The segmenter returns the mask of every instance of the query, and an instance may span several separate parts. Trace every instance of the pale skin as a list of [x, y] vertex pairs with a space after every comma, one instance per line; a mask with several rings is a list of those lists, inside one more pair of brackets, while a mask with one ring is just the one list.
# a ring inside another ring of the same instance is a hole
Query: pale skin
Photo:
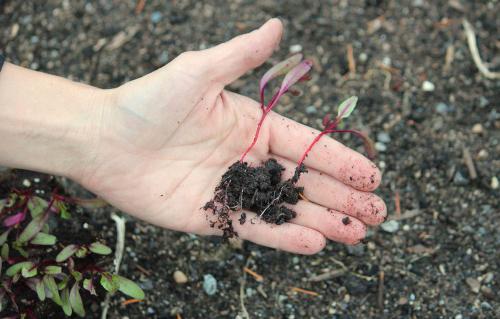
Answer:
[[[221, 176], [231, 164], [238, 160], [251, 141], [260, 115], [259, 104], [252, 99], [224, 90], [225, 86], [266, 61], [277, 47], [281, 38], [282, 24], [278, 19], [272, 19], [259, 29], [207, 50], [184, 53], [170, 63], [154, 72], [116, 88], [104, 90], [76, 83], [54, 76], [28, 70], [6, 63], [0, 75], [0, 165], [35, 170], [69, 177], [123, 211], [155, 225], [174, 230], [204, 235], [221, 235], [220, 231], [209, 226], [205, 212], [200, 209], [212, 196]], [[279, 227], [261, 222], [240, 224], [235, 222], [235, 229], [241, 238], [266, 246], [301, 254], [314, 254], [324, 249], [327, 239], [348, 244], [355, 244], [365, 237], [366, 226], [382, 223], [387, 214], [384, 202], [371, 192], [379, 186], [381, 174], [374, 164], [362, 155], [326, 136], [315, 146], [304, 163], [310, 170], [298, 183], [306, 188], [304, 194], [309, 201], [301, 201], [294, 207], [299, 217]], [[285, 179], [292, 174], [298, 160], [318, 131], [271, 112], [263, 125], [259, 140], [246, 159], [252, 165], [257, 165], [272, 156], [286, 167]], [[347, 215], [350, 221], [346, 226], [342, 221]], [[256, 214], [248, 213], [250, 218]]]

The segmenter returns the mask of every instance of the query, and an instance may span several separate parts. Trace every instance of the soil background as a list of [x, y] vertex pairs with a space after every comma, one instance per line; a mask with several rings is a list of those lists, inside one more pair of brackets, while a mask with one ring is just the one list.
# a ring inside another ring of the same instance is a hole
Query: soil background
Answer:
[[[145, 74], [169, 62], [183, 51], [204, 49], [256, 28], [269, 18], [278, 16], [285, 22], [286, 32], [280, 49], [264, 67], [268, 67], [293, 52], [301, 51], [315, 62], [312, 78], [303, 89], [307, 94], [298, 98], [285, 98], [275, 110], [306, 124], [319, 128], [323, 116], [349, 95], [360, 96], [357, 110], [349, 120], [353, 127], [368, 130], [377, 143], [379, 154], [376, 162], [385, 174], [379, 193], [386, 201], [391, 221], [382, 228], [371, 229], [365, 243], [354, 247], [331, 243], [316, 256], [298, 256], [257, 246], [250, 243], [223, 244], [219, 238], [207, 238], [163, 230], [132, 219], [127, 222], [127, 239], [122, 274], [139, 282], [148, 296], [144, 302], [122, 306], [123, 296], [115, 296], [108, 318], [244, 318], [240, 301], [242, 294], [250, 318], [500, 318], [500, 210], [498, 180], [500, 176], [500, 82], [485, 79], [477, 70], [467, 46], [461, 22], [466, 17], [476, 29], [479, 52], [492, 70], [500, 69], [500, 3], [496, 1], [359, 0], [351, 1], [171, 1], [147, 0], [142, 10], [136, 12], [137, 1], [54, 1], [24, 1], [2, 0], [0, 4], [0, 51], [13, 63], [106, 88], [114, 87]], [[79, 215], [81, 227], [95, 231], [114, 246], [115, 231], [109, 208], [96, 212], [83, 212]], [[257, 99], [258, 81], [265, 69], [258, 69], [230, 85], [229, 89]], [[0, 174], [17, 184], [28, 178], [36, 188], [33, 173], [4, 171]], [[85, 191], [69, 181], [57, 177], [57, 181], [68, 194], [85, 195]], [[210, 274], [217, 280], [217, 293], [209, 296], [203, 288], [204, 276]], [[478, 176], [473, 178], [463, 156], [464, 150], [469, 151]], [[178, 284], [172, 278], [176, 269], [188, 276], [188, 284]], [[264, 277], [260, 283], [242, 270], [246, 266]], [[348, 45], [356, 63], [355, 73], [349, 74]], [[88, 318], [99, 317], [99, 306], [95, 304], [88, 309]], [[359, 141], [342, 136], [343, 143], [359, 148]], [[292, 286], [315, 291], [316, 296], [293, 291]], [[331, 278], [317, 281], [309, 279], [329, 271]], [[396, 214], [398, 195], [401, 215]]]

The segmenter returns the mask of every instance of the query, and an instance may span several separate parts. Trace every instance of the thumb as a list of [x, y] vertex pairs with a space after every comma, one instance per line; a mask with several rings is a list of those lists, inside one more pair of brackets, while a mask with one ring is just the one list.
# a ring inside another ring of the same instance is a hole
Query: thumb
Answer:
[[249, 33], [238, 36], [226, 42], [209, 49], [198, 52], [204, 57], [200, 57], [207, 68], [208, 76], [215, 81], [225, 85], [230, 83], [237, 79], [248, 71], [257, 67], [264, 63], [271, 55], [280, 42], [283, 29], [283, 25], [279, 19], [275, 18], [269, 20], [259, 28]]

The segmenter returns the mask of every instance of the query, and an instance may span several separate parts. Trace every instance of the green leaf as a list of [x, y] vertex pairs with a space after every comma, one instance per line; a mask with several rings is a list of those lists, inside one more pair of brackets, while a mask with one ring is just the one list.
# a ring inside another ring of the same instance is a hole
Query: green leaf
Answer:
[[84, 246], [82, 246], [76, 251], [75, 256], [79, 258], [83, 258], [87, 256], [89, 252], [87, 248]]
[[77, 271], [71, 271], [71, 274], [77, 282], [82, 280], [82, 273]]
[[96, 254], [104, 255], [108, 255], [113, 251], [109, 247], [99, 242], [93, 242], [89, 247], [90, 251]]
[[61, 297], [60, 297], [58, 288], [54, 278], [52, 275], [46, 275], [48, 274], [44, 275], [43, 280], [45, 286], [49, 291], [51, 293], [51, 297], [54, 302], [60, 306], [62, 305]]
[[119, 286], [118, 290], [127, 295], [133, 298], [138, 299], [144, 299], [145, 297], [144, 291], [134, 282], [133, 281], [121, 276], [117, 275], [115, 275]]
[[72, 315], [72, 307], [70, 301], [70, 296], [68, 288], [66, 288], [62, 291], [61, 296], [62, 305], [61, 306], [66, 316], [68, 316], [68, 317]]
[[66, 260], [75, 254], [76, 252], [79, 248], [79, 246], [72, 244], [71, 244], [67, 246], [62, 250], [59, 253], [56, 257], [56, 262], [60, 263]]
[[9, 229], [0, 235], [0, 245], [3, 245], [6, 241], [10, 232], [12, 229], [13, 228]]
[[71, 215], [65, 203], [61, 201], [58, 201], [56, 205], [59, 210], [60, 216], [62, 219], [66, 219], [67, 220], [71, 218]]
[[62, 268], [59, 266], [55, 266], [51, 265], [53, 266], [46, 266], [43, 271], [45, 274], [49, 274], [53, 275], [60, 274], [62, 272]]
[[351, 96], [351, 97], [347, 99], [340, 104], [338, 108], [338, 114], [336, 118], [341, 119], [349, 117], [351, 113], [352, 113], [356, 106], [358, 99], [356, 96]]
[[108, 206], [108, 203], [103, 200], [104, 199], [98, 198], [88, 199], [76, 198], [72, 198], [72, 199], [74, 203], [87, 209], [93, 209], [102, 208]]
[[9, 245], [6, 243], [2, 245], [1, 251], [0, 255], [1, 254], [2, 259], [7, 260], [9, 257]]
[[45, 200], [37, 196], [33, 196], [28, 202], [28, 208], [32, 217], [33, 218], [34, 218], [40, 215], [46, 210], [48, 206], [48, 202]]
[[78, 282], [76, 283], [75, 283], [71, 289], [69, 297], [70, 303], [75, 313], [81, 317], [85, 317], [85, 312], [82, 300], [79, 291], [79, 286]]
[[[64, 273], [61, 273], [57, 275], [60, 280], [57, 284], [57, 286], [58, 290], [62, 290], [67, 287], [68, 281], [69, 283], [70, 276]], [[62, 278], [59, 278], [60, 277]]]
[[12, 277], [20, 272], [25, 268], [29, 270], [29, 269], [34, 268], [34, 266], [33, 262], [27, 261], [23, 261], [25, 262], [20, 262], [13, 265], [9, 267], [6, 271], [6, 275], [10, 277]]
[[96, 293], [94, 284], [92, 280], [90, 279], [84, 279], [83, 282], [83, 288], [87, 290], [92, 295], [97, 296], [97, 293]]
[[111, 293], [113, 293], [117, 291], [119, 287], [119, 285], [118, 283], [115, 275], [111, 276], [111, 274], [107, 273], [103, 273], [101, 276], [100, 283], [103, 288], [107, 291]]
[[25, 278], [30, 278], [36, 276], [38, 274], [38, 270], [37, 267], [25, 268], [23, 267], [21, 271], [22, 276]]
[[51, 235], [46, 233], [40, 232], [35, 235], [35, 236], [30, 242], [31, 244], [38, 245], [45, 245], [50, 246], [55, 244], [57, 240], [57, 238], [53, 235]]
[[42, 280], [38, 280], [35, 285], [35, 289], [38, 297], [40, 301], [44, 301], [46, 296], [45, 292], [45, 288], [44, 284]]
[[44, 214], [36, 217], [30, 222], [19, 236], [18, 241], [21, 243], [25, 243], [29, 241], [31, 239], [41, 230], [43, 226], [46, 222], [49, 216], [49, 214]]

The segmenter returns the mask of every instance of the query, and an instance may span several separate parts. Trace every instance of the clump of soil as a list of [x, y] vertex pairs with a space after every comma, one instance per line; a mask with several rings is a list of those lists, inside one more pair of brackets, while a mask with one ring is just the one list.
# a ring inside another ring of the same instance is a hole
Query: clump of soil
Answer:
[[296, 170], [294, 176], [290, 179], [282, 181], [282, 173], [285, 168], [274, 159], [269, 159], [260, 166], [253, 167], [244, 162], [236, 161], [223, 175], [221, 181], [215, 190], [214, 198], [205, 204], [204, 211], [211, 211], [216, 218], [215, 220], [210, 220], [210, 226], [223, 230], [223, 238], [230, 238], [238, 235], [234, 230], [231, 214], [240, 212], [239, 223], [243, 224], [247, 221], [246, 214], [243, 210], [255, 212], [259, 218], [268, 223], [280, 225], [296, 217], [296, 212], [282, 204], [286, 203], [294, 205], [298, 202], [300, 193], [304, 191], [302, 187], [295, 187], [301, 173], [306, 172], [304, 165]]

